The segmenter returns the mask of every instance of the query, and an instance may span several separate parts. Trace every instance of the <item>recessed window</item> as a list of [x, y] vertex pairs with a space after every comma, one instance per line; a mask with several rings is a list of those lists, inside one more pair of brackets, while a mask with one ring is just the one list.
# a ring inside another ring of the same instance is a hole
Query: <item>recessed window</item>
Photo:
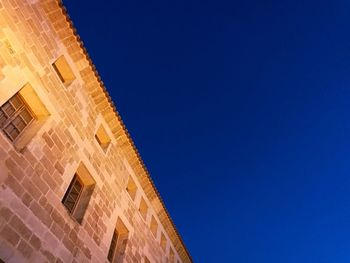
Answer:
[[11, 141], [15, 141], [17, 138], [34, 119], [34, 117], [29, 108], [25, 103], [21, 97], [19, 93], [17, 93], [12, 97], [0, 107], [0, 126], [3, 131], [6, 135]]
[[62, 200], [63, 205], [64, 205], [69, 213], [80, 223], [81, 223], [90, 200], [93, 190], [95, 186], [95, 182], [85, 166], [81, 163], [78, 168], [72, 179], [66, 192]]
[[28, 83], [10, 98], [2, 105], [0, 107], [0, 128], [3, 132], [14, 144], [17, 149], [21, 149], [33, 138], [49, 115], [49, 113], [37, 94], [29, 83]]
[[154, 216], [152, 216], [150, 225], [150, 229], [155, 238], [157, 238], [158, 224]]
[[77, 205], [81, 194], [84, 186], [81, 180], [78, 176], [79, 175], [75, 174], [63, 199], [63, 201], [62, 201], [66, 208], [67, 208], [68, 212], [72, 214], [74, 210]]
[[65, 57], [63, 55], [59, 57], [52, 65], [63, 84], [68, 85], [76, 78], [74, 74]]
[[137, 187], [134, 181], [130, 176], [128, 182], [127, 187], [126, 189], [132, 200], [134, 200], [136, 196], [137, 188]]
[[95, 137], [97, 141], [101, 147], [105, 152], [107, 151], [108, 147], [110, 144], [111, 140], [107, 133], [105, 129], [101, 124], [96, 132]]
[[160, 242], [161, 248], [165, 251], [166, 250], [167, 240], [164, 234], [162, 232]]
[[174, 252], [172, 248], [170, 248], [169, 259], [170, 263], [174, 263], [175, 261], [175, 257]]
[[112, 262], [116, 248], [118, 239], [118, 231], [115, 229], [113, 233], [112, 239], [111, 241], [110, 248], [108, 254], [108, 259], [111, 263]]
[[141, 215], [144, 219], [145, 220], [146, 220], [148, 211], [148, 207], [146, 202], [142, 196], [140, 203], [139, 210], [139, 211]]
[[112, 262], [119, 263], [123, 262], [124, 256], [128, 238], [129, 231], [128, 230], [122, 221], [118, 218], [115, 230], [114, 230], [107, 257], [109, 262]]

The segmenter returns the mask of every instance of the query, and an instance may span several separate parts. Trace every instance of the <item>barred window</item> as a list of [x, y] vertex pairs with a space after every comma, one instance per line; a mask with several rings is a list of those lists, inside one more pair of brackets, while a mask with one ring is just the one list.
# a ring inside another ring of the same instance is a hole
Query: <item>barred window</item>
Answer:
[[70, 213], [72, 214], [74, 210], [78, 203], [80, 195], [81, 195], [83, 189], [83, 185], [78, 176], [75, 174], [62, 201], [62, 202], [69, 212]]
[[82, 223], [83, 218], [86, 211], [88, 207], [96, 183], [84, 164], [80, 163], [77, 170], [72, 179], [70, 183], [62, 200], [63, 205], [65, 206], [69, 214], [76, 220], [80, 223]]
[[0, 126], [3, 131], [6, 135], [12, 142], [16, 140], [21, 133], [25, 130], [34, 119], [34, 117], [29, 108], [18, 93], [17, 93], [12, 97], [0, 107]]

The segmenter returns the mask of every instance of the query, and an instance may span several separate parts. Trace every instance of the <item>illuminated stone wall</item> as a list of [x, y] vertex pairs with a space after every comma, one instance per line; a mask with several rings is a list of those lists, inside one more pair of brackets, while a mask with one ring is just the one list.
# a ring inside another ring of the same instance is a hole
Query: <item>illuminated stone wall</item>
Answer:
[[[0, 5], [0, 104], [2, 108], [15, 94], [19, 95], [34, 117], [15, 140], [11, 140], [4, 130], [11, 117], [2, 123], [0, 134], [0, 259], [7, 262], [106, 262], [114, 230], [120, 222], [126, 230], [127, 240], [124, 253], [114, 258], [114, 263], [121, 258], [126, 262], [191, 262], [190, 257], [169, 220], [154, 189], [145, 176], [141, 177], [142, 170], [120, 120], [116, 114], [89, 59], [85, 53], [60, 4], [54, 0], [47, 1], [27, 0], [1, 0]], [[90, 180], [94, 186], [88, 194], [86, 210], [81, 221], [68, 212], [62, 201], [75, 173], [79, 175], [85, 183]]]

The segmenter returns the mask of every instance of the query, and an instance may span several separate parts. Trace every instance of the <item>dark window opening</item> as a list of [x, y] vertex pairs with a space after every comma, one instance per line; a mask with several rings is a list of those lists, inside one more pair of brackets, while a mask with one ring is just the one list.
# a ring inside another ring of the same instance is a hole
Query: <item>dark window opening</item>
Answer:
[[82, 192], [83, 186], [82, 182], [80, 181], [78, 176], [75, 174], [62, 201], [62, 202], [69, 212], [71, 214], [72, 214], [79, 200], [79, 198]]

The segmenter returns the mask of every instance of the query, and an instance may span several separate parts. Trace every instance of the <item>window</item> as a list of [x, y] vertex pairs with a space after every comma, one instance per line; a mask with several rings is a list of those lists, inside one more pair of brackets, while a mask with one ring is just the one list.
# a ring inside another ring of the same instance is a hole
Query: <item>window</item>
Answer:
[[146, 202], [143, 197], [142, 197], [140, 202], [139, 211], [141, 215], [144, 219], [145, 220], [147, 219], [148, 207], [146, 203]]
[[50, 114], [35, 91], [29, 83], [28, 83], [0, 106], [0, 128], [2, 131], [14, 145], [17, 150], [20, 150], [26, 146], [39, 130]]
[[69, 214], [70, 214], [80, 223], [81, 223], [90, 200], [93, 190], [95, 186], [95, 182], [85, 166], [81, 163], [78, 168], [77, 171], [74, 175], [62, 200], [63, 205], [65, 206]]
[[65, 195], [62, 202], [65, 206], [67, 208], [68, 212], [72, 214], [74, 210], [74, 209], [78, 203], [78, 201], [83, 189], [83, 184], [77, 174], [75, 174]]
[[166, 249], [167, 241], [165, 236], [162, 232], [161, 237], [160, 244], [162, 249], [165, 251], [166, 251]]
[[101, 147], [105, 152], [107, 151], [108, 147], [110, 144], [111, 140], [107, 133], [105, 129], [102, 125], [100, 125], [95, 135], [95, 137], [97, 141]]
[[116, 249], [118, 237], [118, 233], [116, 229], [113, 234], [112, 240], [110, 246], [110, 248], [108, 254], [108, 260], [111, 262], [113, 259], [114, 254]]
[[126, 189], [132, 200], [134, 200], [136, 196], [137, 188], [137, 187], [134, 181], [131, 177], [129, 177], [128, 184]]
[[75, 80], [75, 76], [65, 57], [63, 55], [59, 57], [52, 65], [59, 77], [63, 84], [68, 85], [73, 81]]
[[150, 227], [151, 231], [155, 238], [157, 238], [158, 224], [155, 218], [154, 217], [153, 215], [152, 217]]
[[109, 262], [112, 262], [119, 263], [123, 262], [124, 256], [125, 251], [127, 243], [129, 231], [128, 230], [122, 221], [118, 218], [115, 230], [114, 230], [110, 246], [107, 257]]
[[170, 248], [169, 259], [170, 263], [174, 263], [175, 261], [175, 257], [174, 252], [172, 248]]
[[17, 138], [34, 119], [34, 117], [29, 108], [25, 103], [21, 97], [19, 93], [17, 93], [12, 97], [0, 107], [0, 126], [3, 131], [10, 140], [14, 142]]

